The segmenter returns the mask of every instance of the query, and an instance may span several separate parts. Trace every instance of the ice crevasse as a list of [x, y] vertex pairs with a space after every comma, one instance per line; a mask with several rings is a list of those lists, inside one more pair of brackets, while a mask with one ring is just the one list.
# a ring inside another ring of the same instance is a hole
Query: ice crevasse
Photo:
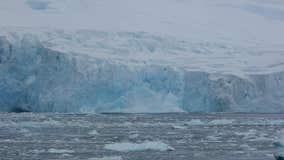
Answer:
[[[87, 113], [102, 112], [223, 112], [284, 112], [284, 71], [267, 72], [259, 73], [248, 72], [241, 75], [231, 74], [226, 72], [207, 70], [190, 65], [196, 60], [185, 60], [186, 54], [200, 48], [205, 47], [199, 52], [188, 56], [207, 57], [207, 55], [200, 52], [208, 52], [208, 46], [221, 53], [224, 46], [216, 44], [210, 45], [188, 43], [183, 41], [154, 36], [144, 33], [109, 33], [105, 32], [77, 33], [73, 38], [74, 33], [59, 32], [29, 33], [10, 32], [1, 35], [0, 40], [0, 111], [8, 112], [13, 111], [52, 112]], [[207, 62], [204, 67], [212, 65]], [[161, 55], [167, 58], [157, 58]], [[221, 67], [226, 69], [226, 64]]]

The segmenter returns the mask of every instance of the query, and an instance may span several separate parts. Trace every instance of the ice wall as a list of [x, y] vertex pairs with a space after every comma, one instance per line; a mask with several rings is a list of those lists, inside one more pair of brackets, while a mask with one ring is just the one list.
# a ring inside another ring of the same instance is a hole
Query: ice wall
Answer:
[[104, 112], [178, 112], [182, 111], [195, 112], [217, 112], [222, 111], [227, 112], [231, 111], [246, 112], [284, 112], [284, 72], [279, 72], [263, 74], [240, 76], [216, 73], [210, 73], [202, 71], [193, 71], [178, 67], [169, 65], [157, 64], [148, 64], [148, 63], [136, 65], [124, 63], [107, 58], [92, 57], [84, 54], [78, 54], [70, 52], [60, 52], [46, 47], [34, 36], [27, 34], [22, 37], [12, 41], [3, 36], [0, 39], [0, 111], [16, 111], [51, 112], [73, 112], [77, 113]]

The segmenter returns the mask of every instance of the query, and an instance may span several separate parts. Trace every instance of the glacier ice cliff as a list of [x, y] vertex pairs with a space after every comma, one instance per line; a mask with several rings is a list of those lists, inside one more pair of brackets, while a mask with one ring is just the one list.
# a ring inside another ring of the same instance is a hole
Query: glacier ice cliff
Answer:
[[[88, 43], [87, 39], [92, 39], [91, 34], [86, 34], [81, 38], [77, 39], [61, 33], [58, 39], [52, 38], [53, 33], [45, 33], [48, 37], [44, 39], [42, 34], [30, 33], [25, 34], [15, 33], [3, 34], [0, 38], [0, 111], [8, 112], [19, 110], [37, 112], [69, 112], [80, 113], [103, 112], [284, 112], [284, 70], [279, 69], [274, 72], [267, 72], [259, 73], [257, 69], [243, 74], [232, 74], [226, 71], [215, 71], [189, 66], [199, 60], [184, 60], [182, 56], [179, 60], [180, 52], [188, 53], [190, 48], [192, 53], [198, 49], [202, 49], [206, 52], [212, 52], [205, 47], [192, 47], [181, 41], [169, 41], [156, 36], [152, 37], [144, 33], [118, 33], [114, 36], [103, 32], [96, 32], [94, 36], [99, 40]], [[222, 45], [213, 44], [213, 51], [222, 52], [222, 49], [230, 50]], [[223, 59], [217, 64], [225, 64], [219, 68], [230, 68]], [[208, 57], [202, 50], [194, 53], [202, 57]], [[170, 59], [157, 60], [161, 53]], [[89, 51], [87, 46], [93, 44], [94, 49]], [[80, 43], [82, 47], [72, 48]], [[209, 62], [205, 68], [213, 65]], [[91, 54], [81, 54], [85, 51]], [[178, 59], [179, 63], [173, 64]], [[126, 49], [132, 47], [132, 51]], [[76, 33], [81, 37], [83, 34]], [[252, 67], [248, 66], [245, 70]]]

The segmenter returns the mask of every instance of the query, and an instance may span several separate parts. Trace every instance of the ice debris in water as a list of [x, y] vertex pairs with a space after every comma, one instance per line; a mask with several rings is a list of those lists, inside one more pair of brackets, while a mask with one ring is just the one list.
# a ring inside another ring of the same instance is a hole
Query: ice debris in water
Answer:
[[160, 141], [146, 141], [142, 143], [135, 143], [125, 142], [121, 143], [107, 144], [105, 145], [105, 149], [117, 151], [121, 152], [138, 151], [149, 150], [166, 151], [170, 151], [174, 150], [174, 148]]
[[107, 157], [95, 158], [90, 158], [87, 160], [123, 160], [121, 156], [105, 156]]
[[58, 149], [52, 148], [47, 151], [50, 153], [62, 154], [65, 153], [74, 153], [74, 151], [73, 150], [63, 149]]

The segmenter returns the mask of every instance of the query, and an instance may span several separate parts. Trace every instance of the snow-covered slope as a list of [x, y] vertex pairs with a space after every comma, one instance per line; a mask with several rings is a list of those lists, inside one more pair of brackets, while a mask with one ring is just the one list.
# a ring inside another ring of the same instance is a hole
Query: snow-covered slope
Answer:
[[267, 49], [273, 48], [275, 50], [282, 49], [284, 38], [283, 39], [284, 17], [284, 2], [281, 0], [240, 0], [236, 1], [232, 0], [167, 0], [121, 0], [117, 1], [113, 0], [1, 0], [0, 13], [1, 25], [12, 26], [39, 27], [79, 29], [103, 30], [112, 31], [146, 32], [154, 34], [165, 34], [177, 37], [182, 37], [198, 41], [202, 40], [215, 42], [218, 41], [237, 44], [244, 46], [249, 46]]
[[125, 0], [117, 1], [103, 0], [5, 0], [0, 5], [0, 17], [1, 21], [0, 36], [0, 111], [22, 110], [41, 111], [74, 112], [164, 112], [197, 111], [209, 112], [214, 111], [267, 112], [284, 112], [284, 35], [284, 1], [250, 0], [231, 1], [223, 0], [193, 0], [189, 1], [179, 0], [161, 0], [151, 1]]

